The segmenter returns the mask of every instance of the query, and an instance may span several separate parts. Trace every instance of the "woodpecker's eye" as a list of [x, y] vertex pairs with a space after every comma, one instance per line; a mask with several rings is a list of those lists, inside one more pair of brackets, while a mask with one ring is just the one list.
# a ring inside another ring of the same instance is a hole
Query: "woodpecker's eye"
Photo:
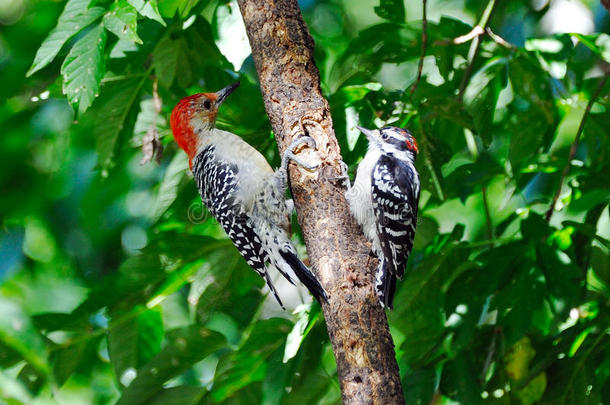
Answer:
[[383, 140], [387, 140], [388, 139], [388, 135], [387, 132], [383, 132], [382, 131], [381, 136]]
[[205, 100], [207, 101], [204, 101], [203, 106], [206, 110], [209, 110], [211, 107], [211, 102], [209, 100]]

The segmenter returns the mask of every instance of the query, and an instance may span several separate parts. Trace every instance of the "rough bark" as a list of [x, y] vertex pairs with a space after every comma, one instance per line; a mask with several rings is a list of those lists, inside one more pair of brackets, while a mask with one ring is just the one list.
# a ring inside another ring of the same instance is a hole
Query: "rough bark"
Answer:
[[238, 0], [249, 38], [266, 108], [280, 151], [284, 151], [296, 134], [305, 132], [317, 142], [316, 151], [305, 149], [299, 156], [313, 162], [319, 162], [319, 168], [310, 172], [291, 165], [290, 173], [291, 189], [312, 268], [331, 297], [323, 309], [336, 360], [344, 404], [403, 404], [404, 400], [392, 341], [386, 317], [373, 290], [374, 271], [377, 261], [369, 256], [370, 246], [350, 214], [344, 195], [344, 185], [337, 178], [340, 174], [341, 153], [333, 129], [328, 103], [321, 94], [319, 74], [313, 58], [314, 43], [305, 24], [296, 0]]

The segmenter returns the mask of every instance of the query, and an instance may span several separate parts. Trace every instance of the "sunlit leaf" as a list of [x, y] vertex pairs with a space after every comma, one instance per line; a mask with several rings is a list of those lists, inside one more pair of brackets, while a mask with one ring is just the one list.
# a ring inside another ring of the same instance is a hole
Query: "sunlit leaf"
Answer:
[[105, 63], [103, 57], [106, 40], [106, 32], [102, 25], [97, 25], [77, 41], [62, 64], [61, 73], [63, 77], [63, 91], [66, 95], [70, 103], [77, 108], [79, 113], [85, 112], [99, 94], [101, 80], [104, 74]]
[[137, 11], [140, 14], [145, 17], [149, 18], [158, 22], [165, 27], [166, 24], [159, 12], [159, 8], [157, 0], [127, 0], [127, 2], [133, 6]]
[[124, 136], [130, 133], [135, 123], [137, 109], [139, 101], [138, 96], [144, 80], [129, 80], [118, 84], [114, 84], [105, 88], [101, 98], [96, 103], [87, 115], [87, 120], [93, 124], [93, 133], [96, 143], [96, 147], [98, 154], [98, 162], [103, 167], [108, 167], [119, 143], [120, 136]]
[[29, 317], [25, 314], [19, 306], [3, 297], [0, 297], [0, 311], [3, 315], [0, 318], [0, 341], [17, 352], [30, 364], [40, 371], [46, 374], [49, 370], [46, 349], [41, 336], [34, 328]]
[[116, 0], [111, 6], [108, 12], [105, 14], [103, 19], [104, 27], [122, 39], [141, 44], [142, 42], [137, 33], [137, 13], [134, 7], [129, 4], [126, 0]]
[[320, 317], [321, 313], [318, 306], [312, 304], [302, 306], [296, 309], [297, 319], [291, 331], [287, 337], [285, 349], [282, 362], [285, 363], [295, 356], [308, 333]]
[[51, 31], [38, 50], [31, 66], [27, 73], [28, 76], [43, 68], [51, 62], [67, 41], [79, 32], [102, 16], [104, 9], [100, 7], [96, 7], [88, 8], [92, 0], [69, 0], [58, 20], [57, 26]]

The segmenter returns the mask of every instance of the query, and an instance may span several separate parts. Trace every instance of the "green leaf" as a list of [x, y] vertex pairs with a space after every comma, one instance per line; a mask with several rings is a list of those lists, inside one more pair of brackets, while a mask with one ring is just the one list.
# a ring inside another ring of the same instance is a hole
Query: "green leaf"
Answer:
[[101, 80], [104, 74], [105, 64], [103, 56], [106, 40], [106, 32], [101, 24], [95, 27], [77, 41], [64, 61], [61, 68], [61, 73], [63, 77], [63, 93], [67, 95], [69, 101], [81, 114], [87, 110], [99, 93]]
[[104, 9], [100, 7], [89, 8], [90, 0], [69, 0], [58, 20], [57, 26], [50, 32], [41, 45], [37, 52], [31, 67], [25, 75], [29, 77], [34, 73], [48, 65], [54, 58], [68, 40], [102, 16]]
[[534, 212], [530, 212], [527, 218], [521, 221], [521, 233], [523, 238], [530, 240], [535, 244], [540, 243], [546, 239], [550, 233], [550, 229], [546, 221], [542, 217], [542, 216]]
[[22, 247], [23, 252], [30, 258], [33, 260], [41, 262], [51, 262], [56, 255], [57, 248], [53, 235], [49, 232], [48, 225], [37, 218], [28, 217], [24, 219], [25, 231], [25, 236]]
[[445, 331], [442, 316], [442, 283], [453, 276], [452, 273], [462, 271], [463, 260], [466, 256], [466, 251], [457, 247], [457, 245], [450, 245], [441, 253], [430, 257], [411, 272], [399, 288], [395, 300], [397, 304], [394, 311], [389, 315], [390, 323], [397, 327], [405, 336], [405, 342], [400, 346], [404, 353], [400, 361], [411, 367], [419, 366], [428, 362], [430, 354], [439, 343]]
[[360, 32], [356, 38], [351, 42], [346, 50], [332, 67], [328, 81], [333, 92], [353, 76], [360, 73], [370, 79], [372, 75], [380, 69], [383, 63], [398, 63], [417, 58], [420, 54], [420, 45], [421, 37], [420, 26], [414, 24], [404, 25], [406, 24], [382, 23], [368, 28]]
[[496, 296], [492, 302], [492, 307], [497, 307], [499, 312], [498, 323], [503, 326], [506, 344], [511, 344], [521, 338], [528, 330], [532, 326], [533, 313], [543, 308], [543, 297], [547, 295], [547, 290], [545, 285], [539, 281], [539, 274], [531, 269], [532, 264], [528, 259], [512, 270], [511, 279], [507, 284]]
[[137, 12], [134, 7], [129, 4], [126, 0], [116, 0], [111, 6], [108, 12], [104, 16], [103, 21], [105, 28], [116, 35], [121, 39], [123, 39], [140, 44], [143, 44], [137, 33]]
[[47, 356], [45, 346], [40, 335], [33, 325], [29, 317], [22, 310], [18, 305], [0, 296], [0, 328], [0, 342], [4, 345], [9, 347], [20, 354], [26, 361], [38, 370], [46, 374], [49, 370], [47, 362]]
[[98, 164], [104, 168], [109, 167], [111, 160], [118, 145], [120, 136], [130, 134], [135, 122], [136, 118], [135, 114], [138, 108], [138, 97], [145, 79], [135, 80], [117, 82], [105, 88], [102, 95], [88, 112], [86, 116], [83, 120], [92, 124], [93, 128], [92, 132], [96, 142], [96, 147], [98, 155]]
[[601, 331], [596, 334], [590, 334], [574, 357], [569, 357], [557, 362], [546, 370], [548, 384], [543, 399], [543, 403], [548, 404], [570, 405], [591, 404], [603, 403], [600, 397], [600, 391], [601, 385], [596, 377], [596, 366], [602, 349], [608, 346], [608, 336], [605, 332]]
[[147, 405], [197, 405], [208, 390], [204, 387], [199, 387], [182, 385], [184, 386], [179, 386], [163, 389], [146, 401]]
[[108, 348], [109, 354], [115, 373], [117, 379], [124, 386], [128, 385], [135, 376], [135, 371], [137, 367], [138, 332], [137, 323], [134, 315], [126, 314], [125, 315], [116, 317], [118, 319], [110, 321], [108, 336]]
[[83, 359], [83, 355], [87, 347], [87, 341], [78, 343], [70, 344], [67, 346], [59, 348], [55, 351], [53, 358], [53, 373], [56, 384], [60, 387], [67, 381], [81, 363]]
[[610, 256], [607, 251], [597, 246], [593, 246], [591, 253], [591, 265], [595, 273], [601, 282], [603, 282], [610, 291]]
[[161, 350], [161, 346], [164, 335], [163, 323], [160, 308], [153, 308], [153, 309], [145, 311], [139, 315], [137, 319], [138, 337], [138, 364], [143, 364], [149, 361]]
[[297, 315], [297, 321], [288, 335], [286, 341], [285, 349], [282, 362], [285, 363], [296, 355], [302, 343], [309, 332], [315, 325], [321, 314], [320, 307], [312, 303], [308, 305], [301, 305], [294, 310]]
[[382, 18], [389, 20], [393, 22], [401, 23], [405, 21], [405, 13], [404, 4], [403, 0], [379, 0], [379, 6], [374, 7], [375, 14], [376, 14]]
[[494, 116], [496, 109], [496, 105], [500, 91], [507, 85], [506, 76], [506, 59], [494, 59], [489, 62], [472, 77], [464, 93], [464, 101], [467, 111], [472, 115], [475, 127], [477, 131], [482, 137], [486, 145], [491, 144], [491, 133], [493, 128]]
[[223, 362], [219, 363], [213, 389], [211, 394], [215, 401], [222, 401], [229, 397], [239, 390], [254, 382], [264, 380], [267, 365], [266, 361], [273, 352], [281, 346], [292, 326], [289, 321], [279, 318], [273, 318], [256, 322], [250, 334], [237, 351], [235, 352]]
[[159, 352], [163, 335], [163, 328], [160, 312], [153, 310], [146, 310], [142, 312], [142, 307], [136, 307], [129, 312], [118, 311], [114, 314], [109, 326], [108, 341], [108, 351], [117, 379], [122, 385], [127, 386], [136, 375], [136, 370], [140, 365], [149, 361]]
[[429, 367], [430, 368], [414, 369], [409, 369], [402, 380], [406, 403], [413, 404], [427, 404], [431, 403], [436, 388], [437, 378], [435, 368]]
[[21, 360], [22, 358], [20, 354], [12, 348], [5, 344], [0, 339], [0, 365], [3, 369], [7, 369], [11, 367]]
[[562, 309], [566, 314], [572, 306], [577, 306], [582, 293], [583, 273], [581, 269], [573, 263], [569, 261], [561, 251], [554, 249], [545, 244], [538, 244], [536, 247], [536, 257], [538, 266], [542, 271], [546, 280], [549, 292], [562, 301], [560, 305]]
[[17, 377], [18, 380], [22, 382], [27, 389], [32, 393], [37, 394], [40, 390], [44, 384], [45, 376], [38, 370], [31, 365], [27, 363], [20, 371]]
[[165, 212], [177, 198], [181, 182], [186, 176], [188, 165], [188, 156], [180, 151], [174, 157], [168, 166], [158, 190], [157, 197], [153, 211], [153, 221], [157, 221]]
[[459, 403], [472, 405], [483, 404], [480, 393], [480, 389], [477, 382], [479, 377], [477, 370], [473, 361], [474, 354], [470, 352], [467, 353], [461, 353], [451, 360], [443, 365], [443, 369], [440, 387], [441, 392], [454, 400], [458, 400]]
[[166, 26], [166, 24], [160, 14], [157, 0], [127, 0], [137, 11], [137, 12], [143, 16], [159, 22], [161, 25]]
[[610, 63], [610, 35], [603, 33], [590, 35], [574, 34], [571, 35], [576, 38], [580, 41], [586, 46], [590, 49], [597, 54], [608, 63]]
[[540, 149], [548, 145], [551, 141], [558, 123], [557, 112], [549, 77], [539, 65], [533, 62], [531, 58], [521, 57], [514, 57], [509, 62], [508, 74], [513, 93], [513, 100], [508, 107], [510, 114], [508, 121], [508, 127], [511, 137], [509, 157], [515, 171], [530, 163], [529, 159], [539, 154]]
[[148, 403], [148, 399], [152, 397], [161, 390], [163, 383], [174, 377], [178, 376], [194, 364], [208, 356], [224, 346], [225, 341], [221, 334], [211, 331], [199, 326], [194, 325], [171, 331], [166, 335], [168, 342], [158, 355], [137, 371], [135, 379], [126, 387], [118, 403], [122, 405]]
[[[162, 16], [170, 19], [175, 17], [177, 13], [179, 17], [185, 19], [189, 16], [191, 11], [194, 7], [199, 6], [195, 11], [199, 11], [198, 14], [204, 16], [209, 22], [212, 18], [208, 18], [205, 11], [211, 8], [212, 17], [219, 2], [209, 0], [201, 1], [167, 0], [159, 1], [159, 11]], [[204, 7], [204, 11], [201, 11], [201, 7], [202, 3], [207, 3]]]
[[182, 38], [174, 39], [169, 36], [163, 38], [155, 48], [153, 55], [153, 69], [154, 67], [156, 77], [158, 78], [161, 85], [168, 88], [173, 84], [178, 63], [178, 59]]

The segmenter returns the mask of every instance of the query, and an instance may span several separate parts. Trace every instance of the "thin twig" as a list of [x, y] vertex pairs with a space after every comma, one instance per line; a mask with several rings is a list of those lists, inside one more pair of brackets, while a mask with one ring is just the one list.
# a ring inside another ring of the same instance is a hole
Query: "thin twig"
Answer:
[[485, 30], [485, 31], [490, 38], [499, 45], [508, 49], [509, 49], [513, 50], [518, 48], [517, 47], [503, 39], [502, 37], [492, 31], [488, 26]]
[[552, 216], [564, 182], [570, 168], [570, 163], [573, 159], [576, 153], [581, 135], [584, 129], [585, 124], [589, 114], [595, 101], [601, 92], [610, 76], [610, 73], [606, 73], [599, 82], [598, 85], [586, 106], [585, 111], [581, 120], [574, 140], [571, 146], [566, 166], [565, 166], [561, 176], [559, 184], [545, 217], [548, 223], [550, 221]]
[[424, 60], [426, 54], [427, 42], [427, 11], [426, 13], [427, 5], [427, 0], [423, 0], [422, 25], [422, 42], [420, 59], [419, 61], [417, 75], [415, 82], [410, 91], [412, 95], [415, 91], [421, 79], [422, 75]]
[[440, 46], [444, 46], [457, 45], [465, 43], [481, 35], [485, 34], [485, 31], [481, 27], [477, 25], [468, 33], [457, 37], [452, 39], [446, 39], [438, 40], [434, 41], [432, 45], [435, 47]]
[[468, 33], [464, 35], [457, 37], [451, 41], [451, 43], [456, 44], [462, 44], [470, 41], [484, 34], [486, 32], [485, 31], [481, 26], [477, 25]]
[[[477, 35], [473, 40], [469, 52], [469, 59], [467, 67], [459, 87], [458, 100], [462, 102], [464, 93], [473, 71], [475, 61], [479, 51], [481, 43], [481, 35]], [[478, 25], [484, 33], [487, 27], [496, 4], [496, 0], [490, 0]]]

